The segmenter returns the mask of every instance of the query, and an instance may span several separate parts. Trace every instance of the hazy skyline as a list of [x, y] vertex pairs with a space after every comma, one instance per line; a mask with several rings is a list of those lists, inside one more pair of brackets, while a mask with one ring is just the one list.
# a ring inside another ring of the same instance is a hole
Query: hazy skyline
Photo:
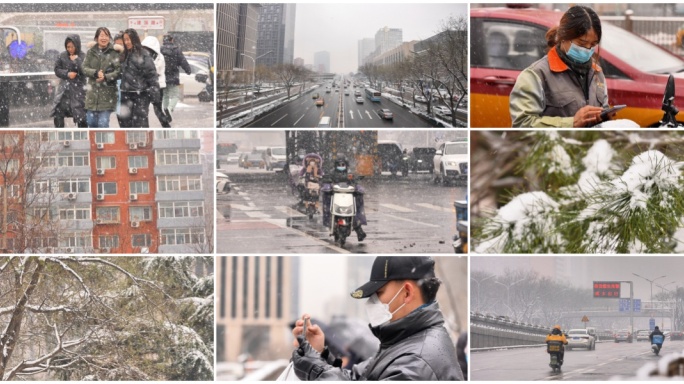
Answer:
[[392, 28], [401, 28], [403, 33], [403, 41], [421, 40], [433, 36], [440, 30], [440, 26], [451, 16], [467, 16], [467, 4], [450, 4], [446, 3], [426, 4], [309, 4], [297, 3], [296, 10], [294, 58], [301, 57], [306, 64], [313, 64], [313, 56], [315, 52], [324, 51], [330, 52], [330, 71], [336, 73], [356, 72], [358, 65], [358, 40], [365, 38], [374, 38], [377, 31], [386, 26]]

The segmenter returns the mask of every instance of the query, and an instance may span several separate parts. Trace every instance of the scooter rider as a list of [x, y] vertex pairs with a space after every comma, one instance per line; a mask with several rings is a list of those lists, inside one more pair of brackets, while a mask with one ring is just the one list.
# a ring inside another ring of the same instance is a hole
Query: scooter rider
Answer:
[[561, 330], [560, 325], [555, 325], [551, 331], [551, 333], [546, 336], [545, 343], [549, 343], [551, 341], [560, 341], [563, 345], [559, 353], [560, 357], [560, 364], [562, 364], [564, 359], [564, 350], [565, 350], [564, 346], [568, 344], [567, 338], [566, 337]]
[[366, 235], [361, 226], [367, 224], [364, 206], [364, 201], [363, 197], [365, 190], [352, 179], [349, 178], [348, 168], [348, 162], [344, 156], [338, 156], [334, 163], [333, 171], [328, 175], [330, 179], [325, 181], [331, 182], [324, 184], [322, 189], [323, 215], [323, 225], [330, 226], [331, 215], [330, 214], [330, 206], [332, 198], [332, 184], [346, 182], [355, 186], [354, 198], [356, 206], [356, 215], [354, 219], [355, 228], [353, 228], [356, 233], [359, 242], [363, 241]]
[[664, 335], [657, 325], [654, 329], [649, 335], [649, 340], [651, 344], [654, 344], [654, 336], [658, 335], [662, 337], [658, 338], [655, 338], [660, 340], [656, 340], [655, 344], [657, 344], [659, 348], [662, 348], [662, 346], [664, 339]]

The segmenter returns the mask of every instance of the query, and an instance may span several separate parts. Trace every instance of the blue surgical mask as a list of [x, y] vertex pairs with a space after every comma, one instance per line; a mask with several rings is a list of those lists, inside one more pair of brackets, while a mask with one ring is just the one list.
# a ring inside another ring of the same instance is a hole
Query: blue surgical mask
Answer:
[[588, 49], [577, 45], [571, 42], [571, 45], [567, 52], [567, 56], [571, 58], [574, 61], [578, 63], [585, 63], [589, 61], [593, 55], [595, 51], [595, 47]]
[[337, 170], [341, 172], [342, 172], [346, 171], [346, 167], [343, 166], [340, 166], [336, 167]]

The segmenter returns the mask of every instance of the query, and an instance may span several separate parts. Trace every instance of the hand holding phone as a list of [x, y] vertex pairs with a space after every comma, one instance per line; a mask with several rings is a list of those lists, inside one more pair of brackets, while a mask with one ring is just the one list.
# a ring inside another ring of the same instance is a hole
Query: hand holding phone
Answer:
[[628, 106], [626, 105], [615, 105], [615, 106], [608, 108], [604, 109], [601, 113], [600, 117], [601, 121], [605, 121], [609, 119], [609, 116], [620, 110]]

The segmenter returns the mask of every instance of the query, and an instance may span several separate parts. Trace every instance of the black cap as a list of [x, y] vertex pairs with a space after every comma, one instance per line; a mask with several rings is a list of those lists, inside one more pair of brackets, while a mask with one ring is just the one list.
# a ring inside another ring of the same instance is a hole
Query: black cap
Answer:
[[354, 298], [368, 298], [389, 281], [398, 280], [417, 280], [434, 277], [434, 261], [431, 257], [423, 256], [380, 256], [375, 259], [371, 270], [370, 281], [355, 290], [351, 295]]

